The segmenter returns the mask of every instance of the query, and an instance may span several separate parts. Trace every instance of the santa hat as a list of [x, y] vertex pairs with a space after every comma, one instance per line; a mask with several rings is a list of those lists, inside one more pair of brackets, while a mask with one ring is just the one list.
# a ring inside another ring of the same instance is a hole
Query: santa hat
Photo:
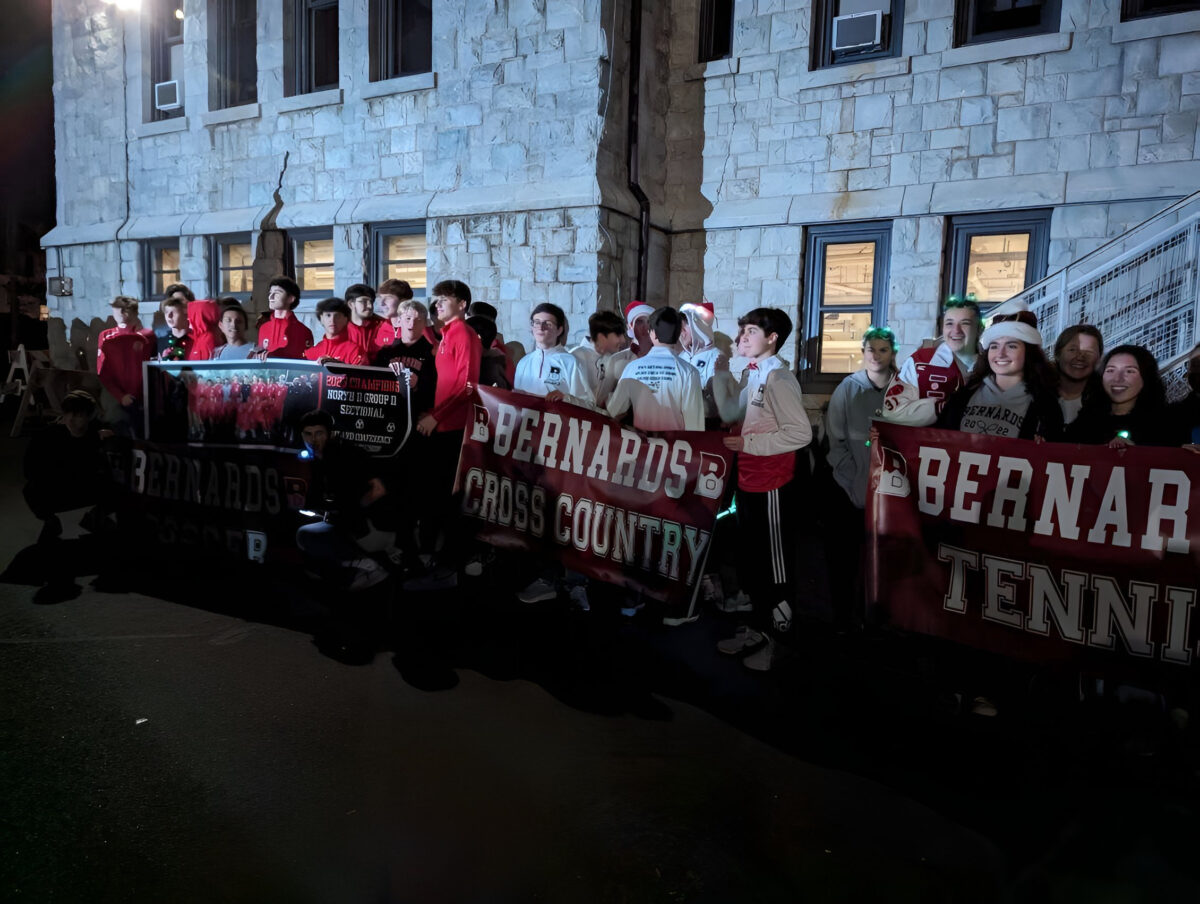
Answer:
[[700, 341], [695, 343], [697, 352], [700, 348], [712, 345], [714, 341], [716, 317], [713, 304], [707, 301], [689, 302], [681, 305], [680, 312], [686, 316], [694, 337]]
[[627, 305], [624, 312], [630, 339], [634, 336], [633, 324], [639, 317], [648, 316], [653, 313], [655, 309], [651, 306], [641, 301], [634, 300]]
[[994, 341], [1011, 338], [1040, 347], [1044, 343], [1038, 329], [1036, 316], [1023, 301], [1014, 303], [1011, 309], [1013, 313], [998, 315], [984, 331], [980, 339], [980, 344], [985, 349]]

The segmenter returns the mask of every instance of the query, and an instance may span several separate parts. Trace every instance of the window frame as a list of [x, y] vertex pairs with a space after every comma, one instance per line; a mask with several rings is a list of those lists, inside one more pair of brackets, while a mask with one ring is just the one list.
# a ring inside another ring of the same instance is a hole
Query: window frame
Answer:
[[[257, 28], [258, 0], [208, 0], [209, 96], [209, 110], [218, 110], [257, 103]], [[249, 31], [251, 71], [240, 78], [236, 78], [239, 60], [236, 48], [243, 31]], [[238, 13], [243, 12], [246, 2], [255, 10], [248, 23], [238, 19]]]
[[[429, 4], [427, 41], [424, 48], [428, 55], [428, 65], [423, 68], [409, 68], [405, 66], [402, 53], [404, 41], [398, 40], [404, 16], [404, 6], [416, 0], [370, 0], [368, 16], [369, 26], [369, 81], [374, 82], [424, 73], [432, 71], [432, 35], [433, 3]], [[395, 66], [397, 55], [402, 59]]]
[[[251, 300], [253, 281], [253, 258], [255, 247], [253, 234], [248, 232], [222, 234], [209, 236], [210, 285], [213, 298], [228, 296], [234, 297], [245, 303]], [[250, 244], [252, 255], [250, 267], [224, 267], [224, 247], [235, 244]], [[243, 292], [225, 291], [222, 287], [222, 276], [227, 271], [247, 272], [250, 276], [251, 290]]]
[[1182, 13], [1200, 11], [1200, 3], [1193, 2], [1189, 3], [1177, 3], [1169, 4], [1167, 8], [1148, 11], [1144, 11], [1142, 0], [1121, 0], [1120, 17], [1120, 22], [1132, 21]]
[[[804, 325], [798, 376], [805, 391], [821, 394], [831, 393], [852, 371], [845, 373], [823, 372], [820, 368], [822, 345], [822, 314], [831, 310], [847, 313], [870, 312], [872, 326], [886, 326], [893, 220], [875, 220], [852, 223], [830, 223], [810, 225], [806, 229], [801, 321]], [[863, 241], [875, 241], [871, 305], [857, 305], [821, 306], [827, 246]]]
[[[697, 61], [703, 63], [732, 58], [733, 54], [733, 36], [735, 17], [735, 0], [701, 0], [697, 33]], [[726, 41], [729, 48], [723, 52], [718, 52]], [[728, 6], [727, 15], [723, 15], [722, 6]], [[718, 35], [725, 40], [718, 43]]]
[[340, 83], [340, 34], [335, 42], [334, 80], [329, 83], [316, 84], [314, 62], [316, 55], [313, 21], [316, 12], [331, 9], [338, 13], [339, 0], [284, 0], [285, 70], [285, 96], [299, 96], [338, 88]]
[[[943, 299], [952, 294], [961, 295], [965, 293], [967, 282], [966, 278], [970, 252], [970, 239], [977, 236], [1004, 235], [1028, 231], [1030, 235], [1029, 248], [1027, 252], [1024, 289], [1045, 278], [1048, 270], [1050, 226], [1053, 208], [1036, 208], [953, 216], [947, 218], [944, 278], [943, 283]], [[1004, 301], [996, 302], [979, 300], [981, 314], [985, 316], [993, 308]]]
[[1061, 0], [1045, 0], [1043, 7], [1043, 19], [1040, 25], [1006, 29], [978, 34], [973, 33], [978, 0], [955, 0], [953, 24], [954, 47], [969, 46], [1042, 34], [1054, 34], [1060, 32], [1062, 11]]
[[[149, 101], [148, 110], [150, 123], [182, 117], [185, 111], [183, 104], [173, 110], [159, 110], [155, 103], [155, 86], [160, 83], [175, 80], [179, 82], [180, 98], [183, 98], [183, 74], [174, 75], [171, 68], [171, 51], [176, 46], [184, 46], [183, 21], [174, 16], [172, 7], [182, 10], [183, 0], [152, 0], [149, 9]], [[178, 35], [173, 35], [168, 27], [173, 22], [179, 22]]]
[[336, 256], [336, 248], [328, 265], [334, 270], [334, 285], [330, 290], [308, 289], [304, 286], [303, 271], [316, 265], [302, 264], [298, 246], [303, 242], [317, 240], [326, 240], [333, 241], [333, 226], [296, 229], [287, 230], [289, 265], [293, 277], [301, 289], [300, 299], [305, 300], [329, 297], [337, 294]]
[[834, 13], [838, 0], [814, 0], [812, 6], [810, 71], [879, 59], [899, 57], [902, 53], [904, 22], [904, 0], [891, 0], [891, 10], [885, 23], [886, 35], [881, 30], [881, 44], [878, 50], [851, 53], [832, 50]]
[[386, 265], [392, 262], [385, 255], [386, 238], [398, 235], [420, 235], [426, 238], [426, 255], [424, 259], [427, 285], [421, 288], [413, 287], [414, 299], [424, 299], [428, 295], [428, 237], [425, 221], [413, 220], [374, 224], [369, 226], [369, 249], [368, 272], [374, 281], [373, 285], [377, 287], [387, 278], [384, 272]]
[[[159, 301], [163, 299], [166, 286], [175, 283], [181, 283], [182, 260], [181, 249], [182, 242], [179, 236], [146, 240], [141, 243], [141, 256], [143, 297]], [[180, 258], [180, 270], [164, 270], [156, 268], [158, 252], [173, 249]], [[155, 278], [167, 273], [175, 273], [177, 278], [171, 279], [162, 278], [161, 285], [156, 284]]]

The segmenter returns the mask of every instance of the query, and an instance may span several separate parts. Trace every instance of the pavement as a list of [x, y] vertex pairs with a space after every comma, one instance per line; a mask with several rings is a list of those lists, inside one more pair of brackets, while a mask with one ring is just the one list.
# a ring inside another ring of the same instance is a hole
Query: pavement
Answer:
[[[330, 614], [322, 588], [296, 575], [267, 574], [214, 561], [207, 568], [177, 567], [169, 555], [129, 592], [104, 592], [85, 583], [77, 599], [40, 606], [36, 586], [0, 582], [0, 901], [415, 902], [1199, 901], [1196, 738], [1158, 715], [1083, 706], [1044, 690], [1016, 700], [993, 719], [953, 713], [932, 674], [925, 644], [882, 634], [836, 634], [817, 621], [803, 623], [773, 671], [755, 675], [713, 649], [736, 623], [717, 612], [678, 629], [620, 617], [597, 587], [592, 613], [573, 612], [562, 602], [523, 606], [512, 597], [534, 563], [506, 560], [453, 593], [405, 596], [391, 582]], [[20, 501], [20, 439], [0, 441], [0, 561], [9, 562], [37, 536], [37, 525]]]

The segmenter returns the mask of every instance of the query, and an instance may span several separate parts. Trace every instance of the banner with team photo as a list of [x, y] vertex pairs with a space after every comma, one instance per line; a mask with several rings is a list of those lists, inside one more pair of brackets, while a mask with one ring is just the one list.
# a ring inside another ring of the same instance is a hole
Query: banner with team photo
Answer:
[[1045, 662], [1074, 660], [1106, 667], [1176, 671], [1191, 665], [1199, 653], [1200, 613], [1194, 612], [1200, 580], [1200, 456], [1183, 450], [1131, 446], [1122, 449], [997, 438], [876, 422], [880, 439], [873, 445], [869, 496], [868, 596], [891, 625], [1011, 656]]
[[540, 553], [592, 578], [642, 593], [685, 609], [702, 572], [718, 509], [731, 475], [731, 455], [719, 433], [683, 432], [646, 435], [590, 410], [521, 393], [480, 386], [474, 405], [474, 419], [465, 434], [457, 481], [464, 494], [463, 509], [482, 540], [499, 547]]
[[280, 359], [236, 361], [180, 362], [149, 362], [144, 366], [146, 435], [151, 442], [298, 449], [302, 443], [297, 421], [305, 413], [320, 407], [334, 418], [335, 433], [373, 455], [385, 457], [396, 454], [408, 438], [410, 426], [407, 380], [387, 369]]

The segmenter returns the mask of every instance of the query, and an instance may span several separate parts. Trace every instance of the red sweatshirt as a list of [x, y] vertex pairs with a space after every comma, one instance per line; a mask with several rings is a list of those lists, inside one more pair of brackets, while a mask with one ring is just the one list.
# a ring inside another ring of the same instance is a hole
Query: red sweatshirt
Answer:
[[430, 413], [437, 421], [436, 432], [462, 431], [467, 421], [471, 395], [479, 379], [480, 364], [482, 351], [478, 336], [462, 319], [450, 322], [444, 329], [435, 358], [437, 378], [434, 406]]
[[138, 400], [143, 397], [142, 363], [154, 357], [156, 350], [156, 342], [152, 332], [119, 327], [113, 327], [102, 332], [98, 339], [97, 374], [104, 388], [119, 401], [127, 394]]
[[309, 360], [315, 361], [322, 357], [332, 357], [345, 364], [356, 365], [362, 365], [367, 363], [366, 358], [359, 343], [352, 338], [347, 330], [335, 335], [332, 339], [324, 338], [318, 344], [304, 352], [304, 357]]
[[216, 346], [225, 342], [218, 328], [220, 309], [216, 301], [206, 299], [189, 302], [187, 306], [187, 315], [193, 341], [191, 347], [188, 351], [187, 360], [211, 360]]
[[365, 357], [371, 357], [376, 349], [377, 335], [385, 321], [380, 317], [374, 315], [370, 318], [365, 320], [361, 326], [354, 324], [352, 320], [348, 323], [346, 332], [351, 340], [357, 342], [362, 350]]
[[284, 318], [275, 317], [273, 312], [270, 319], [259, 328], [257, 346], [267, 348], [267, 358], [286, 358], [299, 359], [304, 357], [305, 351], [314, 345], [311, 330], [297, 319], [290, 310]]

